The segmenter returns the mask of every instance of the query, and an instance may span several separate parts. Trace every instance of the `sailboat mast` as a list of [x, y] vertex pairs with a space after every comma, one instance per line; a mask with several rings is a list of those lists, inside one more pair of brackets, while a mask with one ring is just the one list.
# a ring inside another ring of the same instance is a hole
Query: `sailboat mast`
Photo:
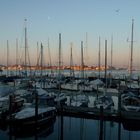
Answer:
[[59, 65], [58, 68], [59, 66], [59, 79], [60, 81], [61, 70], [60, 72], [61, 64], [61, 33], [59, 33], [59, 63], [58, 61]]
[[107, 89], [107, 40], [105, 40], [105, 89]]
[[133, 60], [133, 37], [134, 23], [134, 19], [132, 19], [132, 23], [131, 36], [131, 47], [130, 60], [130, 78], [132, 78], [132, 74]]
[[37, 70], [39, 66], [38, 62], [39, 64], [38, 59], [39, 61], [39, 46], [37, 41]]
[[9, 69], [8, 71], [9, 63], [9, 41], [7, 39], [7, 77], [9, 74]]
[[83, 41], [81, 41], [81, 78], [84, 79], [84, 67], [83, 54]]
[[50, 64], [49, 65], [51, 69], [51, 75], [52, 73], [52, 68], [51, 55], [50, 49], [49, 38], [48, 40], [48, 49], [49, 61]]
[[18, 39], [16, 39], [16, 74], [17, 76], [18, 65], [19, 61], [18, 63]]
[[74, 73], [73, 64], [73, 58], [72, 51], [73, 43], [70, 43], [70, 76], [71, 78], [74, 77]]
[[100, 52], [101, 54], [101, 47], [100, 49], [101, 45], [100, 41], [101, 43], [100, 39], [100, 35], [99, 37], [99, 46], [98, 59], [98, 64], [99, 74], [99, 78], [100, 80], [100, 76], [101, 64], [101, 57]]
[[113, 66], [113, 34], [111, 37], [111, 70]]
[[27, 30], [26, 23], [27, 19], [25, 19], [25, 74], [27, 78]]
[[41, 75], [40, 75], [42, 79], [42, 73], [43, 61], [43, 46], [41, 42], [41, 59], [40, 62], [41, 60], [40, 64], [41, 70]]

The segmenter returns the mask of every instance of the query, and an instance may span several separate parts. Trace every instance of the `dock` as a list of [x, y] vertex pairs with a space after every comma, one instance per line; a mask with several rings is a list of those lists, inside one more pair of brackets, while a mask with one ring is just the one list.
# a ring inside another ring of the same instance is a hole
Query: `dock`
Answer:
[[90, 119], [95, 119], [99, 120], [101, 117], [102, 115], [102, 119], [105, 120], [118, 122], [126, 120], [136, 121], [140, 122], [140, 112], [130, 112], [121, 110], [119, 113], [117, 110], [103, 110], [103, 112], [101, 112], [101, 110], [96, 108], [90, 107], [81, 107], [67, 106], [63, 106], [59, 107], [57, 106], [58, 115], [68, 116], [70, 117], [74, 117]]

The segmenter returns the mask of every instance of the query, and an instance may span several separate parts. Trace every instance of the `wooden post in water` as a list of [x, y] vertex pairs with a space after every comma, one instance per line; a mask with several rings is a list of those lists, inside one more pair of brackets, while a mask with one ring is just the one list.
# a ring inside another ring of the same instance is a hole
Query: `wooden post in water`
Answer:
[[98, 87], [98, 83], [97, 86], [97, 100], [98, 98], [98, 93], [99, 95]]
[[99, 140], [103, 140], [103, 106], [100, 106], [100, 131]]
[[35, 120], [36, 126], [35, 130], [37, 131], [38, 119], [38, 93], [36, 89], [36, 86], [35, 89], [34, 93], [35, 97]]
[[9, 116], [10, 122], [12, 119], [12, 103], [13, 99], [12, 95], [9, 95]]
[[[62, 112], [61, 112], [61, 134], [60, 134], [60, 140], [63, 140], [63, 126], [64, 124], [63, 124], [64, 123], [63, 115]], [[62, 108], [61, 108], [62, 109]], [[62, 110], [61, 111], [62, 111]]]
[[140, 82], [140, 77], [138, 75], [138, 86]]
[[121, 122], [119, 120], [118, 127], [118, 140], [121, 140]]
[[121, 91], [119, 91], [118, 96], [118, 113], [120, 119], [121, 116]]
[[9, 119], [10, 123], [9, 128], [9, 140], [12, 140], [12, 124], [13, 126], [12, 119], [12, 97], [13, 99], [12, 95], [9, 95]]

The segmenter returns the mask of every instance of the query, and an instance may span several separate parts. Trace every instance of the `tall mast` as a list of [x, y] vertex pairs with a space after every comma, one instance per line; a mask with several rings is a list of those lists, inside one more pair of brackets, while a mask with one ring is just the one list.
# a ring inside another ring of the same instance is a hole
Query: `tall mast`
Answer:
[[25, 30], [24, 28], [25, 32], [25, 72], [27, 78], [27, 29], [26, 25], [27, 19], [23, 20], [25, 21]]
[[48, 41], [48, 49], [49, 61], [49, 65], [51, 69], [51, 75], [52, 73], [52, 68], [51, 55], [50, 49], [49, 38]]
[[41, 71], [41, 75], [40, 75], [42, 79], [42, 73], [43, 61], [43, 46], [41, 42], [41, 58], [40, 63]]
[[113, 34], [111, 37], [111, 70], [113, 66]]
[[9, 74], [8, 68], [9, 64], [9, 41], [7, 39], [7, 77]]
[[132, 19], [132, 23], [131, 36], [131, 47], [130, 60], [130, 78], [132, 78], [132, 74], [133, 60], [133, 37], [134, 23], [134, 19]]
[[86, 47], [85, 45], [86, 49], [86, 63], [88, 64], [89, 57], [88, 54], [88, 33], [86, 31]]
[[72, 51], [73, 43], [70, 43], [70, 76], [71, 78], [74, 77], [74, 73], [73, 64], [73, 58]]
[[18, 39], [16, 39], [16, 74], [17, 76], [18, 65], [19, 61], [18, 63]]
[[99, 78], [100, 80], [100, 76], [101, 64], [101, 57], [100, 53], [102, 52], [100, 52], [101, 50], [100, 46], [101, 48], [100, 37], [99, 35], [99, 47], [98, 58], [98, 62], [99, 74]]
[[106, 94], [107, 84], [107, 40], [105, 40], [105, 92]]
[[60, 81], [61, 70], [60, 72], [61, 64], [61, 33], [59, 33], [59, 63], [58, 61], [59, 65], [59, 79]]
[[39, 46], [37, 41], [37, 68], [38, 70], [39, 62]]
[[84, 79], [84, 68], [83, 55], [83, 41], [81, 41], [81, 78]]

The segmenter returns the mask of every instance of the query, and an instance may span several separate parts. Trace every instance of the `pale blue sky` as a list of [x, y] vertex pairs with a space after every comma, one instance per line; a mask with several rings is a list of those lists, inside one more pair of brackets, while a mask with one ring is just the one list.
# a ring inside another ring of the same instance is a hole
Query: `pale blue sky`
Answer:
[[[1, 47], [0, 56], [0, 63], [6, 63], [6, 40], [9, 40], [10, 54], [11, 58], [11, 62], [15, 61], [14, 54], [15, 56], [15, 41], [18, 37], [20, 46], [25, 44], [22, 43], [23, 38], [24, 18], [27, 18], [28, 36], [28, 43], [30, 50], [31, 57], [31, 61], [35, 60], [36, 50], [36, 41], [42, 42], [46, 47], [48, 36], [50, 39], [51, 52], [53, 63], [57, 63], [58, 47], [58, 33], [62, 33], [62, 44], [64, 64], [69, 63], [69, 45], [71, 41], [74, 43], [74, 55], [76, 58], [74, 63], [80, 63], [80, 42], [82, 39], [85, 43], [85, 37], [87, 31], [88, 35], [88, 56], [87, 63], [92, 65], [97, 64], [98, 41], [98, 37], [100, 34], [102, 41], [102, 54], [104, 49], [104, 40], [107, 39], [108, 41], [108, 51], [110, 46], [110, 40], [112, 33], [114, 37], [114, 58], [113, 62], [114, 64], [123, 66], [128, 65], [129, 45], [125, 40], [129, 37], [130, 39], [131, 29], [131, 21], [133, 17], [135, 21], [134, 32], [134, 41], [135, 39], [134, 48], [134, 60], [136, 66], [140, 64], [138, 60], [140, 58], [138, 55], [140, 52], [139, 48], [140, 44], [139, 40], [140, 38], [140, 20], [139, 16], [140, 10], [139, 6], [140, 4], [140, 0], [0, 0], [0, 49]], [[45, 58], [45, 62], [47, 63], [47, 58]], [[119, 55], [120, 61], [118, 58]], [[47, 52], [47, 50], [43, 49]], [[109, 54], [108, 57], [109, 60]]]

